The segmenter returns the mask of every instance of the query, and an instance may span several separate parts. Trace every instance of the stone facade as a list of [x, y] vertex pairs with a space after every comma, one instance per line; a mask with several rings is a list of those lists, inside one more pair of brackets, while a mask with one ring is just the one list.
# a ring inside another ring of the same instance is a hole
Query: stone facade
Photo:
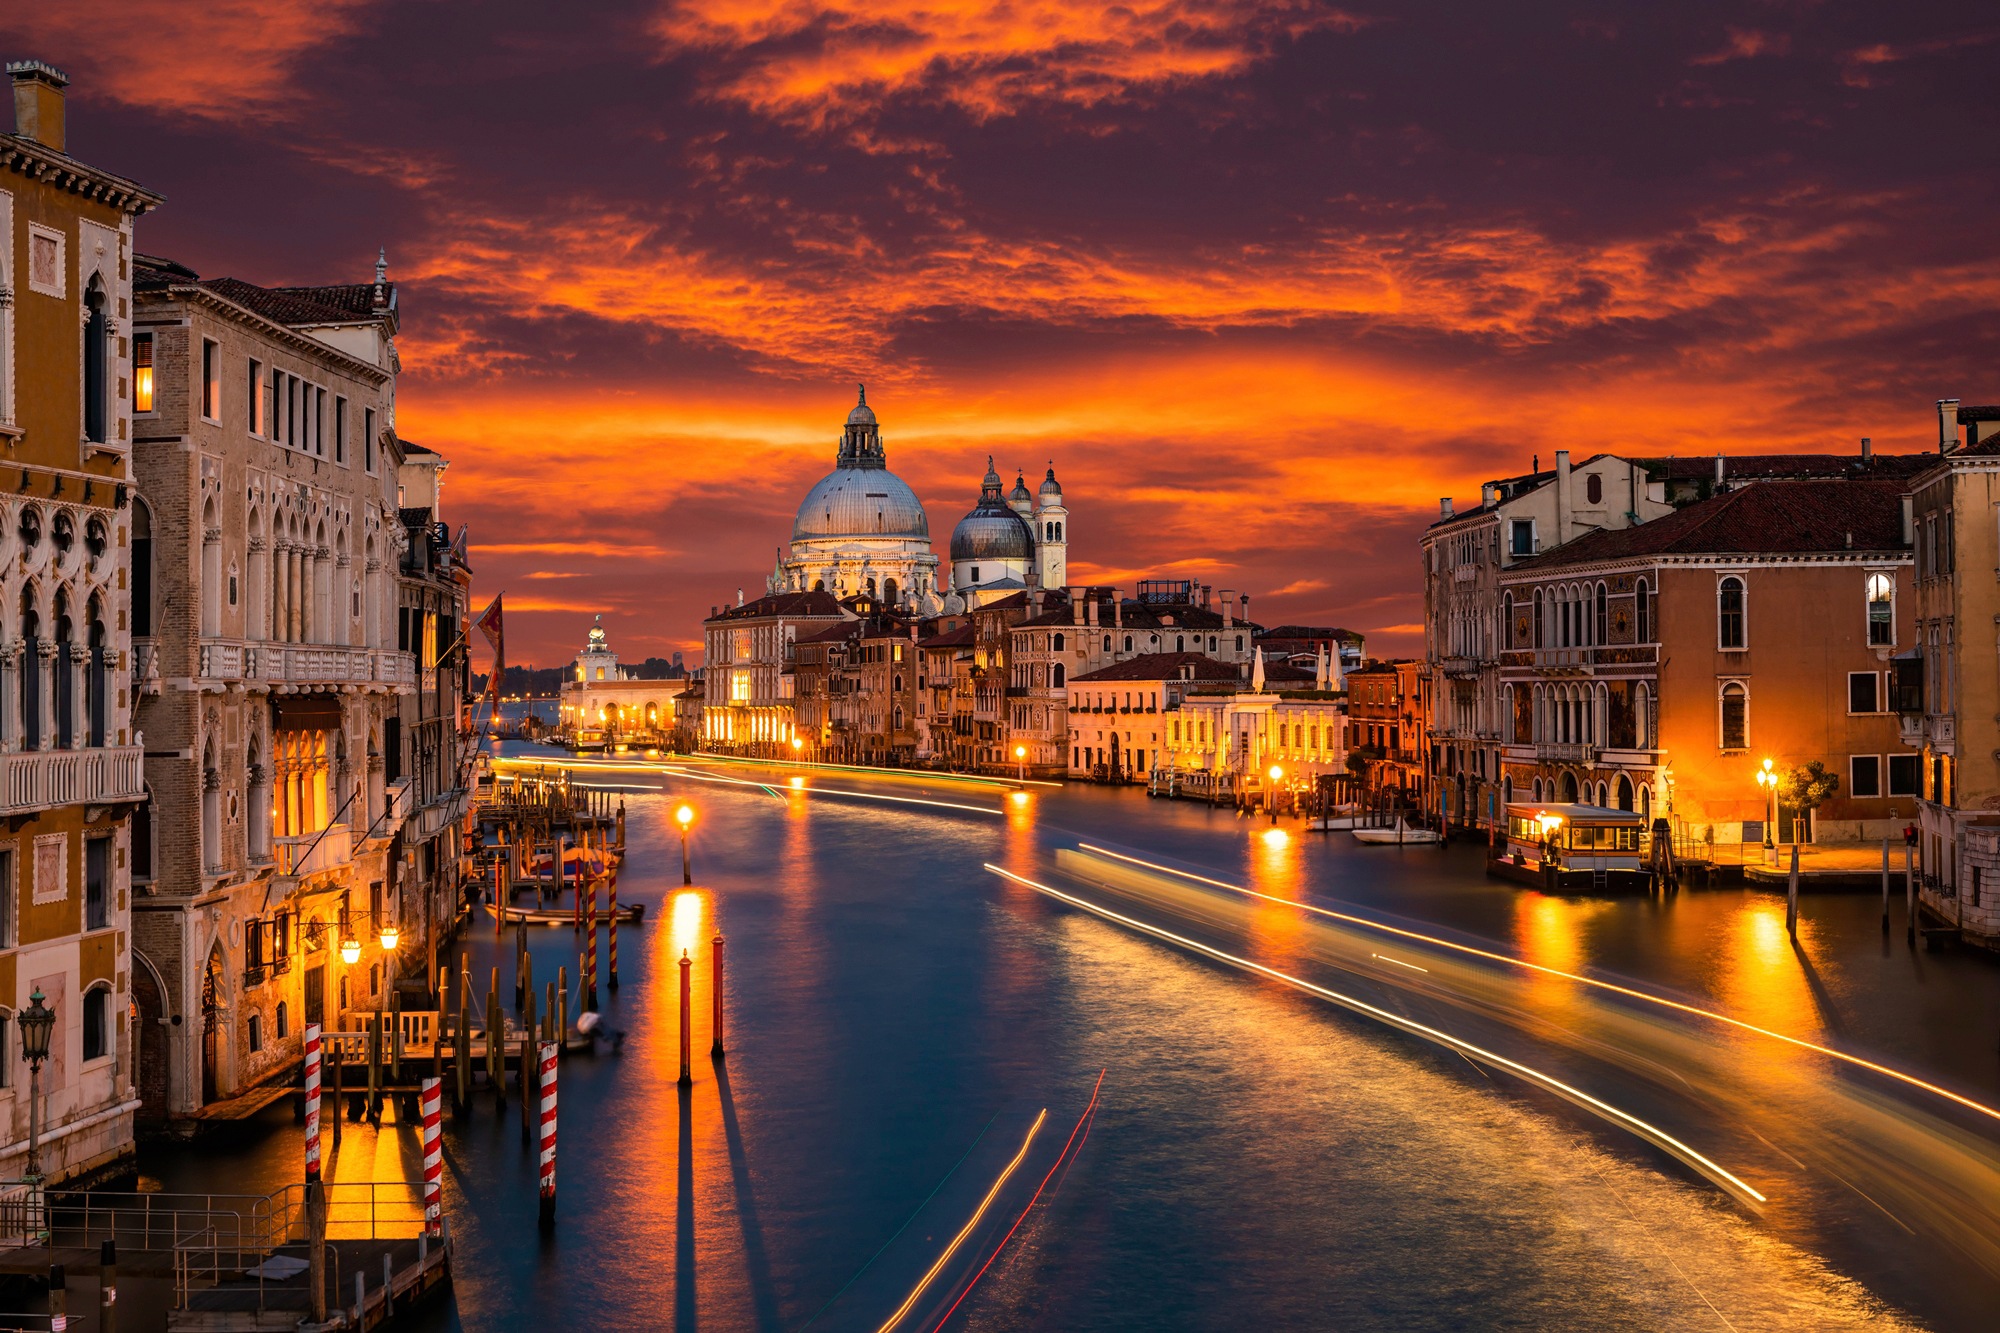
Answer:
[[160, 201], [140, 188], [66, 156], [65, 77], [34, 61], [10, 66], [19, 132], [0, 135], [0, 434], [10, 470], [0, 515], [0, 797], [7, 819], [0, 831], [0, 1175], [13, 1180], [27, 1173], [30, 1070], [23, 1062], [18, 1018], [37, 991], [54, 1015], [49, 1057], [41, 1069], [40, 1169], [52, 1181], [93, 1173], [130, 1152], [137, 1101], [133, 1061], [130, 885], [133, 863], [130, 818], [143, 796], [140, 747], [130, 716], [134, 661], [129, 596], [134, 517], [129, 495], [134, 381], [131, 276], [134, 220]]
[[[406, 542], [394, 505], [402, 448], [393, 431], [395, 295], [387, 283], [267, 290], [230, 279], [207, 281], [169, 261], [147, 261], [138, 269], [136, 329], [151, 342], [153, 410], [137, 414], [133, 617], [142, 659], [138, 708], [151, 799], [134, 912], [144, 1114], [155, 1119], [186, 1115], [295, 1068], [307, 1022], [333, 1029], [384, 999], [392, 977], [377, 942], [406, 805], [384, 760], [417, 675], [411, 655], [393, 643], [394, 573]], [[365, 945], [356, 965], [339, 960], [343, 937]]]

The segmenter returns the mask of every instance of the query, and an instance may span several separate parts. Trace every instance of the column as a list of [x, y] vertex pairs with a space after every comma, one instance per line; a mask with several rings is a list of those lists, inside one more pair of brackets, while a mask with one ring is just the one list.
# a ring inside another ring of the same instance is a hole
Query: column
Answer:
[[57, 653], [57, 644], [44, 638], [37, 645], [37, 657], [30, 667], [37, 672], [39, 725], [38, 733], [41, 738], [41, 749], [56, 749], [55, 731], [54, 663]]
[[271, 612], [267, 637], [276, 642], [287, 638], [286, 627], [290, 595], [289, 572], [289, 545], [281, 540], [274, 540], [271, 545]]

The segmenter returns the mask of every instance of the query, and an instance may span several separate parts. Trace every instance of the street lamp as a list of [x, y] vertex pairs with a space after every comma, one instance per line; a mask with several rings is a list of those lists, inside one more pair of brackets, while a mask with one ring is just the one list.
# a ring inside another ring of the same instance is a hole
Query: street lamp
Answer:
[[682, 842], [683, 856], [684, 885], [691, 885], [691, 866], [688, 837], [690, 826], [695, 816], [692, 807], [683, 803], [676, 810], [675, 819], [679, 827]]
[[1271, 816], [1271, 821], [1274, 826], [1277, 822], [1277, 812], [1275, 802], [1278, 785], [1284, 777], [1284, 771], [1281, 766], [1274, 764], [1268, 769], [1268, 775], [1270, 786], [1267, 792], [1267, 807]]
[[31, 1065], [30, 1116], [26, 1177], [32, 1184], [41, 1180], [39, 1152], [39, 1072], [48, 1055], [55, 1014], [43, 1004], [45, 997], [38, 985], [30, 995], [30, 1007], [19, 1016], [23, 1058]]
[[1025, 745], [1017, 744], [1014, 749], [1014, 756], [1017, 760], [1018, 780], [1024, 787], [1025, 784], [1025, 760], [1027, 753]]
[[1778, 779], [1773, 770], [1773, 762], [1769, 757], [1763, 760], [1762, 769], [1754, 775], [1760, 789], [1768, 793], [1768, 817], [1765, 822], [1764, 846], [1767, 859], [1775, 866], [1776, 860], [1776, 850], [1773, 833], [1776, 816], [1776, 798]]

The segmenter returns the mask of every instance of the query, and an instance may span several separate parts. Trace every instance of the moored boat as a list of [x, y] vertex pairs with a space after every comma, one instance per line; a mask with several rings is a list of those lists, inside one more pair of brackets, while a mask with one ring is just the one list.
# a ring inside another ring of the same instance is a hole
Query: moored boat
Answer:
[[[485, 905], [489, 914], [497, 916], [504, 922], [546, 925], [569, 925], [575, 922], [575, 911], [572, 907], [532, 908], [497, 904], [489, 899]], [[621, 922], [638, 923], [643, 920], [644, 903], [630, 903], [619, 906], [617, 915]], [[604, 920], [608, 914], [600, 911], [599, 919]]]
[[1368, 845], [1416, 845], [1439, 844], [1444, 840], [1438, 831], [1420, 827], [1412, 827], [1399, 818], [1395, 825], [1390, 827], [1356, 828], [1351, 830], [1356, 840]]

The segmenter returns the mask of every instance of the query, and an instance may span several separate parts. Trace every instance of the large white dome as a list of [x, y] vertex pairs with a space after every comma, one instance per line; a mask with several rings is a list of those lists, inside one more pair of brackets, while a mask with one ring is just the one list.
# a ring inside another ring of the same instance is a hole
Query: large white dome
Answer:
[[929, 541], [928, 517], [912, 488], [885, 467], [834, 469], [810, 490], [797, 511], [792, 540], [861, 537], [882, 537]]

